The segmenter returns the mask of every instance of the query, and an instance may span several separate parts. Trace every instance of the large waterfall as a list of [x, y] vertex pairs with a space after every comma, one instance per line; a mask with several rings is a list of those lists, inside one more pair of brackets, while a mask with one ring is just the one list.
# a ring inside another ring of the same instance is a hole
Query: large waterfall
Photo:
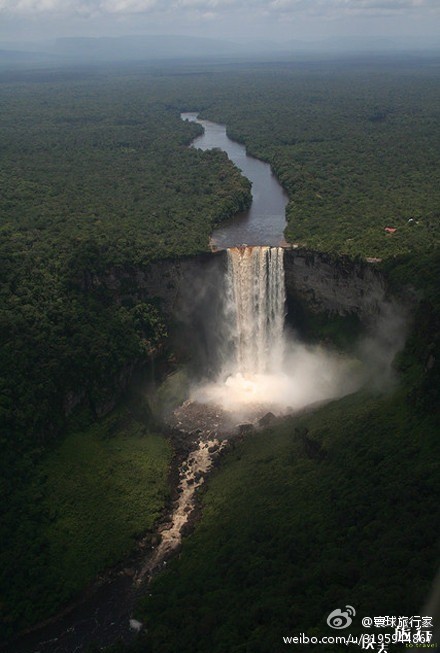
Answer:
[[273, 373], [281, 368], [284, 350], [283, 334], [285, 311], [285, 293], [283, 255], [283, 249], [279, 247], [238, 247], [227, 249], [226, 302], [226, 331], [233, 350], [235, 372], [243, 375]]
[[284, 327], [285, 305], [284, 250], [280, 247], [258, 246], [244, 246], [227, 249], [227, 264], [223, 289], [223, 313], [217, 320], [218, 341], [221, 352], [222, 365], [215, 379], [209, 379], [193, 388], [190, 399], [194, 402], [218, 407], [214, 410], [215, 419], [222, 421], [225, 410], [234, 420], [241, 419], [254, 421], [269, 411], [280, 414], [291, 412], [314, 402], [325, 400], [353, 391], [359, 385], [358, 374], [350, 368], [351, 362], [318, 346], [306, 346], [293, 337], [287, 338]]
[[223, 315], [218, 325], [223, 352], [223, 365], [216, 380], [204, 384], [196, 389], [192, 397], [198, 401], [218, 405], [230, 411], [248, 415], [271, 409], [278, 410], [286, 404], [286, 393], [290, 395], [289, 379], [284, 372], [286, 349], [284, 330], [285, 308], [284, 250], [280, 247], [262, 246], [241, 246], [227, 249], [227, 263], [224, 288]]

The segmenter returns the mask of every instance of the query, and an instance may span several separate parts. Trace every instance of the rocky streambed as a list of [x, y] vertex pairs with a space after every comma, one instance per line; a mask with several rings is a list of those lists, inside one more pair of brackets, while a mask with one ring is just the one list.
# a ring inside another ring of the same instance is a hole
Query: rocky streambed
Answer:
[[[217, 464], [222, 453], [230, 447], [234, 431], [217, 434], [207, 424], [212, 425], [213, 412], [208, 408], [208, 417], [200, 422], [201, 428], [191, 429], [178, 428], [179, 412], [172, 416], [169, 436], [175, 452], [170, 472], [171, 500], [153, 533], [149, 533], [139, 541], [135, 552], [120, 564], [104, 573], [83, 594], [76, 602], [71, 604], [61, 613], [11, 642], [1, 650], [7, 653], [84, 653], [92, 644], [98, 647], [106, 647], [117, 641], [130, 642], [144, 626], [135, 619], [135, 606], [140, 597], [146, 592], [153, 577], [165, 567], [170, 557], [179, 551], [183, 537], [191, 531], [200, 512], [199, 491], [213, 467]], [[197, 414], [203, 413], [202, 407], [198, 407]]]
[[206, 477], [221, 452], [227, 445], [227, 441], [214, 438], [206, 439], [202, 437], [198, 437], [188, 454], [183, 460], [179, 468], [178, 483], [176, 490], [177, 496], [173, 503], [169, 518], [160, 525], [158, 532], [157, 544], [153, 548], [152, 552], [136, 575], [136, 583], [140, 585], [151, 580], [155, 573], [166, 565], [167, 560], [179, 549], [184, 535], [191, 529], [193, 522], [192, 517], [196, 507], [197, 491], [204, 482]]
[[[200, 492], [213, 468], [218, 464], [223, 454], [235, 445], [236, 440], [284, 419], [273, 414], [269, 405], [253, 405], [246, 421], [240, 421], [239, 416], [213, 404], [206, 404], [188, 400], [173, 411], [168, 420], [168, 435], [174, 451], [170, 474], [171, 498], [154, 530], [138, 541], [136, 549], [131, 556], [101, 575], [83, 594], [76, 602], [71, 604], [61, 613], [11, 642], [2, 649], [5, 653], [84, 653], [93, 645], [101, 649], [119, 641], [130, 643], [143, 628], [143, 624], [136, 620], [135, 608], [139, 599], [148, 592], [149, 585], [155, 575], [165, 568], [170, 558], [179, 552], [183, 538], [191, 532], [201, 512]], [[315, 404], [303, 409], [308, 411], [317, 408]], [[286, 413], [300, 412], [292, 409]]]

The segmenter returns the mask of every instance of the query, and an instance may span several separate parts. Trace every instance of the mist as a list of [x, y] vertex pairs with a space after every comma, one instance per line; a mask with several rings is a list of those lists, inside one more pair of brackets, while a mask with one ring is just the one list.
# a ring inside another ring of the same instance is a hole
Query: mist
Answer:
[[284, 358], [278, 370], [267, 373], [244, 373], [239, 371], [231, 372], [233, 361], [228, 361], [214, 379], [194, 383], [190, 395], [190, 401], [214, 405], [231, 414], [233, 421], [255, 421], [269, 411], [278, 416], [295, 413], [309, 406], [337, 399], [364, 389], [385, 394], [394, 388], [398, 379], [392, 362], [404, 345], [407, 328], [407, 321], [403, 309], [394, 303], [384, 303], [381, 307], [381, 313], [367, 335], [359, 340], [351, 353], [339, 353], [320, 345], [312, 345], [296, 340], [294, 334], [288, 331], [284, 335]]
[[382, 301], [364, 336], [359, 339], [350, 353], [340, 353], [320, 345], [311, 345], [300, 341], [297, 335], [284, 324], [285, 312], [284, 273], [281, 248], [260, 247], [228, 249], [228, 265], [223, 286], [224, 302], [216, 323], [218, 355], [216, 371], [193, 383], [189, 398], [190, 402], [212, 406], [229, 415], [229, 423], [256, 422], [269, 411], [278, 416], [295, 413], [309, 406], [336, 399], [365, 388], [375, 392], [385, 392], [392, 389], [397, 381], [392, 362], [405, 343], [407, 319], [405, 311], [396, 302]]
[[262, 416], [268, 412], [278, 415], [290, 414], [312, 404], [337, 398], [356, 391], [361, 387], [363, 374], [356, 359], [346, 358], [326, 350], [322, 347], [290, 342], [286, 338], [285, 347], [285, 358], [279, 369], [270, 373], [245, 373], [239, 372], [226, 376], [222, 372], [215, 381], [196, 385], [192, 390], [190, 398], [194, 401], [220, 406], [224, 410], [233, 414], [237, 420], [253, 420]]

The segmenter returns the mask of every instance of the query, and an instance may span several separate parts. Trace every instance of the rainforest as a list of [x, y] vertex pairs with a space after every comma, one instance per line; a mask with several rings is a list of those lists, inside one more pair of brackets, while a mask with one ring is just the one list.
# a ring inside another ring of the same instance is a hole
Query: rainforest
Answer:
[[[0, 628], [5, 651], [138, 651], [156, 653], [270, 653], [284, 650], [283, 636], [329, 634], [327, 615], [337, 608], [356, 606], [352, 633], [362, 633], [360, 617], [421, 615], [430, 597], [438, 565], [439, 472], [440, 67], [434, 58], [347, 62], [157, 65], [0, 71], [0, 213], [1, 217], [0, 398], [1, 427]], [[227, 136], [269, 167], [287, 197], [283, 242], [253, 249], [249, 240], [227, 250], [213, 246], [212, 235], [249, 211], [255, 187], [221, 149], [197, 149], [203, 121], [226, 125]], [[230, 396], [223, 402], [225, 377], [236, 399], [245, 359], [247, 375], [282, 370], [288, 385], [266, 392], [261, 412], [237, 412], [229, 423]], [[305, 390], [310, 379], [308, 399], [296, 404], [289, 383]], [[347, 651], [342, 644], [309, 645], [308, 651]], [[167, 550], [176, 521], [181, 517], [186, 524]], [[265, 324], [242, 335], [243, 325]], [[186, 111], [198, 116], [198, 121], [181, 120]], [[323, 368], [329, 379], [316, 391]]]

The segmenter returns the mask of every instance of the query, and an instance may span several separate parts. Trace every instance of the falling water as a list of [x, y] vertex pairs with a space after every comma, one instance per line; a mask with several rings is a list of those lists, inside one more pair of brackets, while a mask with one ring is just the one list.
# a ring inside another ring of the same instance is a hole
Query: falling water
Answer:
[[227, 336], [232, 345], [234, 372], [245, 375], [271, 373], [279, 370], [283, 361], [284, 347], [283, 335], [285, 311], [285, 292], [283, 254], [282, 247], [236, 247], [227, 250], [228, 261], [227, 265], [226, 286]]
[[[285, 310], [284, 248], [268, 246], [241, 247], [228, 248], [224, 292], [224, 311], [217, 324], [222, 353], [222, 365], [216, 378], [207, 380], [192, 388], [189, 405], [206, 404], [217, 407], [231, 415], [233, 419], [255, 420], [269, 410], [277, 415], [291, 412], [313, 403], [330, 399], [353, 391], [359, 387], [359, 375], [351, 360], [317, 346], [304, 345], [291, 334], [289, 338], [284, 329]], [[217, 432], [221, 413], [217, 410], [213, 431]]]
[[197, 387], [192, 394], [192, 399], [204, 403], [210, 403], [221, 406], [226, 410], [248, 416], [268, 409], [281, 410], [280, 405], [285, 406], [289, 380], [284, 371], [286, 350], [284, 329], [285, 307], [284, 250], [280, 247], [262, 246], [246, 247], [228, 248], [225, 282], [225, 298], [223, 319], [219, 323], [223, 344], [223, 366], [216, 380]]

